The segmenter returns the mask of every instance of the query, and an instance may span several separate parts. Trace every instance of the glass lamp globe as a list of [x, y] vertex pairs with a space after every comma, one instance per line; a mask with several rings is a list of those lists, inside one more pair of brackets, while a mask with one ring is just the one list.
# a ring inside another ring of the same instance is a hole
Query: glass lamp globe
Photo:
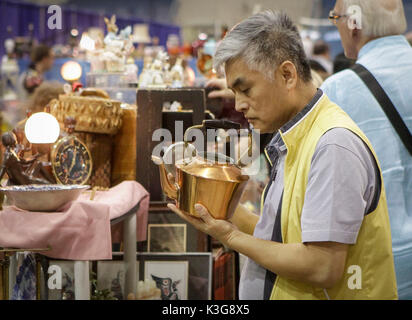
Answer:
[[61, 69], [61, 75], [63, 79], [69, 82], [73, 82], [81, 78], [82, 73], [82, 69], [80, 64], [74, 61], [67, 61], [69, 62], [64, 63]]
[[56, 118], [52, 115], [48, 113], [44, 112], [37, 112], [30, 116], [25, 125], [25, 134], [27, 139], [30, 143], [37, 144], [43, 144], [54, 143], [58, 139], [60, 132], [60, 127], [58, 122]]

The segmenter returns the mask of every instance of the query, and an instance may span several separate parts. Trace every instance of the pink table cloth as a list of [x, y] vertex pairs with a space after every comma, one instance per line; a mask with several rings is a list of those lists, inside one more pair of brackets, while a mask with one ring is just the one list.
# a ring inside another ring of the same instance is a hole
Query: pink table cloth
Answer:
[[[127, 213], [139, 203], [139, 208], [137, 212], [137, 242], [146, 240], [149, 203], [149, 193], [138, 183], [134, 181], [125, 181], [107, 191], [100, 191], [96, 192], [94, 199], [90, 200], [91, 193], [87, 192], [80, 195], [77, 200], [69, 202], [57, 212], [49, 213], [25, 211], [14, 206], [6, 206], [0, 213], [0, 247], [29, 249], [34, 248], [45, 248], [51, 245], [52, 251], [42, 252], [46, 256], [57, 259], [78, 260], [101, 260], [112, 259], [112, 232], [113, 238], [121, 239], [121, 228], [111, 228], [110, 221]], [[121, 221], [116, 225], [123, 225]]]

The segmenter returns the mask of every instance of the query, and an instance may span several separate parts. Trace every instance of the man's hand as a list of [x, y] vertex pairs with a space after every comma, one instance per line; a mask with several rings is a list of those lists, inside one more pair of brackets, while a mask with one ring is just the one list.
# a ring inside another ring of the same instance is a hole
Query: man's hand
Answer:
[[234, 99], [235, 97], [234, 93], [229, 89], [227, 88], [226, 79], [213, 79], [209, 81], [208, 81], [206, 85], [206, 87], [214, 87], [219, 89], [217, 90], [212, 91], [208, 94], [208, 98], [219, 98], [230, 99]]
[[228, 247], [238, 231], [238, 229], [231, 223], [227, 221], [223, 220], [214, 219], [210, 214], [205, 207], [199, 204], [195, 205], [196, 212], [199, 214], [200, 218], [197, 218], [189, 215], [180, 210], [173, 204], [168, 204], [168, 207], [183, 219], [192, 224], [196, 228], [201, 231], [208, 234], [214, 238], [218, 240], [223, 244]]

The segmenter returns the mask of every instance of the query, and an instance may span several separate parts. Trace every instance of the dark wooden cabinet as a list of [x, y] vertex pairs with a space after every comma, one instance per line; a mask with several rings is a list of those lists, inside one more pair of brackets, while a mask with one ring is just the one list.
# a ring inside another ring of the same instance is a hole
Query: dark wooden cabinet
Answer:
[[[152, 163], [151, 156], [153, 150], [161, 141], [153, 141], [152, 136], [156, 129], [163, 128], [164, 124], [169, 127], [164, 128], [174, 133], [174, 122], [179, 120], [183, 121], [184, 128], [193, 125], [201, 124], [205, 117], [205, 93], [204, 89], [139, 89], [137, 92], [137, 120], [136, 137], [137, 141], [136, 146], [136, 180], [150, 193], [151, 201], [165, 201], [160, 183], [159, 170], [157, 166]], [[164, 102], [173, 102], [175, 101], [180, 102], [184, 110], [192, 110], [192, 112], [162, 112]], [[183, 136], [176, 138], [172, 136], [173, 142], [181, 141]]]

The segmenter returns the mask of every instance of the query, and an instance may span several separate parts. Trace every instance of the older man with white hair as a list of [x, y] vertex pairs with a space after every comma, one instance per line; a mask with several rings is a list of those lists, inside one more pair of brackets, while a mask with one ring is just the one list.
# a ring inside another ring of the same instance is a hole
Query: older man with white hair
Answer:
[[266, 154], [271, 165], [271, 179], [263, 194], [264, 205], [260, 217], [252, 214], [240, 205], [231, 221], [214, 219], [201, 203], [195, 206], [200, 218], [189, 216], [170, 203], [169, 208], [202, 231], [207, 233], [227, 246], [247, 256], [247, 261], [242, 271], [239, 295], [241, 299], [397, 299], [397, 294], [388, 215], [385, 196], [385, 189], [381, 181], [380, 169], [373, 149], [366, 137], [345, 112], [329, 100], [327, 96], [313, 84], [309, 65], [298, 30], [288, 16], [278, 12], [266, 11], [250, 17], [236, 25], [219, 44], [214, 59], [216, 69], [224, 68], [228, 87], [234, 93], [236, 109], [242, 113], [254, 127], [264, 133], [273, 133], [273, 138], [266, 148]]
[[388, 210], [390, 218], [393, 250], [399, 299], [412, 299], [412, 160], [411, 151], [412, 137], [410, 133], [412, 129], [412, 49], [403, 34], [406, 29], [406, 22], [402, 0], [337, 0], [334, 8], [329, 17], [337, 25], [346, 57], [357, 60], [357, 67], [340, 72], [327, 79], [321, 88], [329, 97], [347, 112], [367, 136], [375, 150], [382, 169], [382, 173], [387, 195]]

